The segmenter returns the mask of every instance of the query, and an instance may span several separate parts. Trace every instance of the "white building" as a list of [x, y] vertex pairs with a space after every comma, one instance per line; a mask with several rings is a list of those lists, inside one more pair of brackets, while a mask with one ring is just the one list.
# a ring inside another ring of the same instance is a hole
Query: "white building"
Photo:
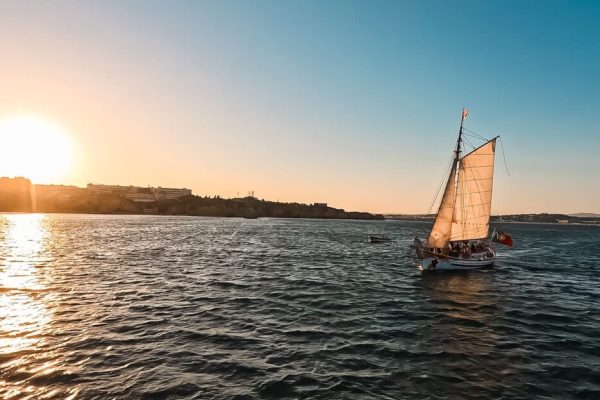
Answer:
[[191, 195], [192, 193], [191, 189], [183, 188], [180, 189], [176, 188], [165, 188], [160, 187], [156, 188], [151, 188], [157, 199], [157, 200], [168, 199], [174, 199], [182, 197]]
[[89, 192], [99, 194], [111, 194], [121, 196], [137, 202], [152, 202], [160, 200], [169, 200], [191, 195], [192, 193], [191, 189], [181, 188], [163, 188], [127, 186], [95, 184], [88, 184], [87, 189]]

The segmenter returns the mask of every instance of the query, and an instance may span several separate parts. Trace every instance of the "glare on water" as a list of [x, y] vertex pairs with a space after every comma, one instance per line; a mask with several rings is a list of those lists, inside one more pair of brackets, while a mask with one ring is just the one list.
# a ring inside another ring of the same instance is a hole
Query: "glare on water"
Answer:
[[[421, 275], [408, 245], [414, 236], [422, 235], [429, 225], [418, 222], [325, 221], [272, 219], [256, 220], [180, 217], [84, 215], [0, 215], [0, 399], [209, 398], [313, 398], [317, 399], [368, 398], [431, 398], [433, 393], [449, 399], [507, 398], [597, 398], [598, 334], [598, 244], [597, 227], [513, 224], [507, 228], [519, 239], [519, 247], [501, 252], [495, 269], [478, 273]], [[366, 243], [364, 232], [377, 231], [383, 223], [395, 241], [381, 247]]]
[[[25, 362], [25, 357], [10, 357], [13, 355], [34, 353], [44, 346], [45, 331], [52, 319], [52, 311], [47, 303], [52, 296], [41, 296], [47, 287], [39, 273], [40, 264], [48, 261], [46, 248], [49, 235], [46, 226], [46, 216], [38, 214], [13, 214], [0, 216], [0, 239], [3, 251], [0, 255], [0, 350], [1, 370], [13, 370], [32, 376], [38, 376], [52, 373], [55, 369], [55, 362], [45, 361], [35, 363]], [[19, 384], [0, 381], [0, 391], [5, 391], [4, 398], [42, 398], [53, 395], [54, 390], [39, 390], [25, 379]]]
[[36, 298], [35, 291], [44, 290], [38, 278], [35, 263], [39, 256], [44, 244], [45, 232], [43, 222], [43, 215], [33, 215], [10, 215], [5, 217], [6, 231], [4, 241], [8, 254], [4, 254], [0, 266], [0, 353], [5, 354], [25, 349], [36, 345], [39, 340], [39, 333], [48, 322], [51, 317], [50, 313], [43, 302]]

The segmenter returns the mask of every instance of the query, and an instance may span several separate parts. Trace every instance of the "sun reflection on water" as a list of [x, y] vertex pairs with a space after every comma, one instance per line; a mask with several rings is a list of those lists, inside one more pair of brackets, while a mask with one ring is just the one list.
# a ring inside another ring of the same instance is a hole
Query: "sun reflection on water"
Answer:
[[28, 290], [38, 290], [43, 289], [38, 281], [36, 271], [36, 262], [40, 259], [41, 253], [47, 233], [44, 222], [44, 216], [40, 214], [16, 214], [3, 216], [7, 220], [3, 227], [6, 231], [3, 237], [0, 271], [0, 285], [3, 291], [15, 289]]
[[[25, 371], [29, 373], [40, 366], [35, 366], [25, 357], [44, 346], [44, 332], [52, 319], [52, 313], [46, 302], [48, 297], [43, 294], [46, 288], [39, 271], [48, 261], [46, 250], [48, 237], [47, 216], [36, 214], [11, 214], [9, 215], [0, 215], [0, 357], [4, 362], [0, 365], [0, 369], [10, 374], [10, 371]], [[1, 380], [0, 391], [6, 389], [4, 398], [43, 397], [47, 394], [21, 380], [16, 384]]]

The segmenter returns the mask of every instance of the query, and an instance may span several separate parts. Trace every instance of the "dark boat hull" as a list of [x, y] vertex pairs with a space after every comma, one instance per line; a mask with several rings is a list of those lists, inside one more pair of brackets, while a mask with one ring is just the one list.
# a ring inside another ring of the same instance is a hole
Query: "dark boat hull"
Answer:
[[369, 243], [382, 243], [389, 242], [392, 240], [388, 237], [375, 235], [369, 235], [368, 239]]

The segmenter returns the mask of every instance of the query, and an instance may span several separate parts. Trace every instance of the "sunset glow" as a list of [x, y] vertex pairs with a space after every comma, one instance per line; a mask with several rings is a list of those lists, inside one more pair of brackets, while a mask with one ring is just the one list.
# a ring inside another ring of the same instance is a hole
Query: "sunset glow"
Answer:
[[54, 122], [35, 116], [23, 114], [0, 118], [0, 141], [2, 154], [0, 158], [0, 170], [4, 176], [24, 176], [36, 183], [55, 183], [64, 178], [67, 171], [71, 165], [73, 153], [71, 141], [64, 129]]
[[[367, 2], [275, 2], [252, 6], [244, 2], [127, 2], [81, 2], [59, 0], [61, 7], [52, 2], [3, 2], [0, 14], [0, 37], [4, 39], [0, 93], [0, 176], [24, 176], [36, 183], [52, 183], [84, 187], [89, 183], [161, 187], [190, 188], [195, 195], [234, 198], [252, 191], [265, 200], [306, 203], [321, 202], [355, 212], [426, 214], [452, 153], [463, 107], [471, 110], [464, 127], [487, 140], [500, 134], [502, 141], [497, 154], [492, 205], [492, 214], [600, 212], [600, 190], [595, 174], [600, 168], [598, 122], [600, 74], [598, 5], [540, 7], [538, 2], [516, 2], [519, 12], [510, 6], [499, 16], [484, 2], [464, 8], [448, 2], [389, 2], [374, 7]], [[566, 18], [573, 24], [559, 30]]]

